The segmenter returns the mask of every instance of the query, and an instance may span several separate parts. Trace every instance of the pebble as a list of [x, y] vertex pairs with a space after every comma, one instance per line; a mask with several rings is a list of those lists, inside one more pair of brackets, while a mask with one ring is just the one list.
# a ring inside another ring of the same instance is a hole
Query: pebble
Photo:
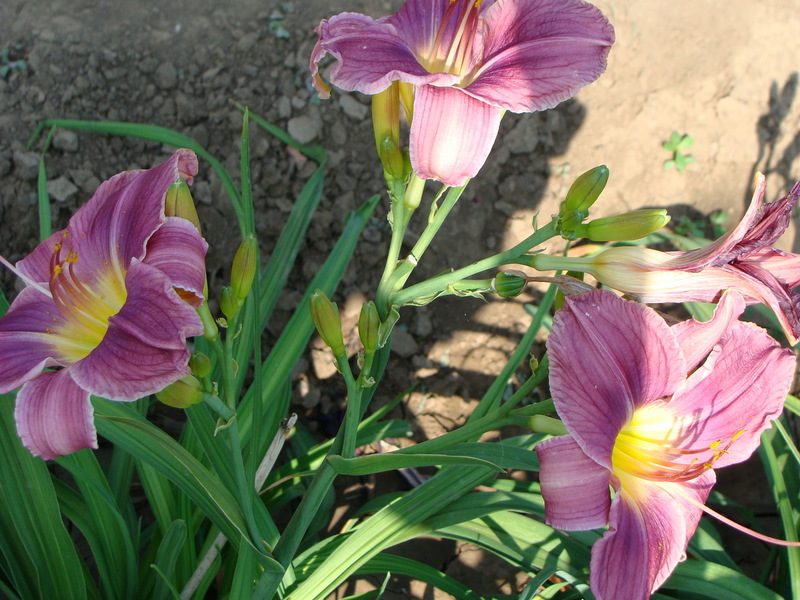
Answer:
[[28, 181], [32, 181], [36, 179], [38, 175], [39, 156], [36, 152], [15, 151], [13, 154], [13, 162], [17, 175], [22, 179]]
[[370, 109], [366, 105], [362, 104], [352, 96], [348, 94], [342, 94], [339, 99], [339, 104], [345, 114], [357, 121], [361, 121], [365, 119]]
[[259, 32], [252, 32], [247, 34], [246, 34], [239, 39], [237, 43], [237, 47], [240, 51], [245, 52], [252, 50], [255, 45], [258, 41], [259, 37]]
[[77, 132], [65, 129], [57, 129], [53, 137], [52, 143], [53, 147], [62, 151], [73, 153], [78, 151], [79, 143]]
[[163, 90], [169, 90], [175, 87], [177, 83], [177, 71], [174, 65], [169, 62], [163, 62], [156, 70], [155, 75], [156, 85]]
[[321, 131], [321, 122], [304, 115], [293, 118], [288, 121], [287, 126], [288, 133], [301, 144], [305, 144], [309, 143], [317, 138]]
[[80, 191], [84, 193], [87, 197], [91, 196], [100, 185], [100, 181], [97, 176], [96, 177], [92, 171], [85, 169], [74, 169], [69, 172], [69, 179], [77, 185]]
[[391, 351], [402, 358], [408, 358], [415, 355], [419, 352], [419, 347], [413, 336], [407, 331], [401, 327], [397, 327], [392, 334], [392, 340]]
[[73, 196], [78, 193], [78, 188], [63, 175], [55, 179], [47, 181], [47, 191], [49, 196], [60, 202], [65, 202]]

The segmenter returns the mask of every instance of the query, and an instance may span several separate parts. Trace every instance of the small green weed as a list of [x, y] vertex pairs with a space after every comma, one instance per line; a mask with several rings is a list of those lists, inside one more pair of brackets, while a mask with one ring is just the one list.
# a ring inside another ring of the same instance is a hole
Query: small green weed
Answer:
[[662, 146], [665, 150], [672, 152], [672, 158], [664, 161], [663, 166], [666, 171], [674, 168], [679, 172], [683, 172], [687, 166], [695, 161], [694, 157], [683, 152], [686, 149], [692, 146], [694, 142], [693, 138], [687, 134], [680, 135], [677, 131], [673, 131], [668, 141], [663, 143]]

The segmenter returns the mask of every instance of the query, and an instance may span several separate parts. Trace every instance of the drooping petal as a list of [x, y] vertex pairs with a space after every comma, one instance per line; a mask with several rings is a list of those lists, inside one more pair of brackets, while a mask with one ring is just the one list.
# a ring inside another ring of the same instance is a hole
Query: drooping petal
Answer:
[[15, 418], [19, 435], [24, 445], [35, 455], [48, 460], [86, 448], [97, 448], [97, 438], [93, 420], [93, 409], [89, 400], [89, 393], [79, 387], [71, 378], [68, 369], [44, 373], [24, 385], [16, 396]]
[[205, 257], [208, 245], [190, 222], [184, 219], [169, 217], [150, 239], [147, 245], [147, 254], [143, 262], [157, 268], [170, 278], [174, 286], [186, 292], [181, 296], [196, 308], [203, 303], [203, 291], [205, 280]]
[[320, 36], [311, 54], [310, 68], [314, 83], [321, 98], [328, 98], [330, 93], [318, 77], [318, 64], [328, 52], [337, 60], [330, 72], [330, 82], [342, 89], [372, 95], [386, 89], [392, 81], [399, 80], [415, 85], [434, 83], [441, 85], [455, 85], [459, 79], [456, 75], [441, 73], [430, 74], [419, 62], [409, 39], [400, 35], [394, 25], [386, 19], [374, 20], [367, 16], [355, 13], [342, 13], [322, 22], [314, 31]]
[[52, 255], [58, 251], [63, 261], [71, 251], [76, 259], [73, 266], [76, 276], [85, 284], [92, 285], [98, 277], [107, 276], [108, 271], [115, 271], [120, 279], [128, 262], [134, 257], [140, 259], [144, 256], [146, 242], [164, 221], [164, 200], [167, 188], [181, 177], [190, 177], [197, 173], [197, 159], [193, 152], [180, 148], [164, 163], [148, 170], [123, 172], [102, 183], [90, 200], [73, 215], [66, 229], [55, 233], [41, 244], [27, 257], [17, 264], [18, 269], [35, 281], [49, 281]]
[[114, 400], [132, 400], [160, 390], [181, 377], [189, 374], [188, 361], [189, 353], [185, 346], [185, 338], [201, 334], [203, 329], [197, 313], [172, 290], [172, 281], [154, 267], [134, 260], [129, 267], [126, 279], [127, 299], [119, 313], [110, 318], [108, 331], [100, 344], [85, 358], [71, 367], [72, 375], [76, 383], [93, 394]]
[[462, 186], [468, 178], [475, 176], [485, 162], [497, 135], [501, 117], [501, 110], [471, 97], [459, 89], [430, 86], [422, 86], [417, 89], [414, 104], [414, 113], [410, 134], [410, 158], [415, 174], [424, 179], [436, 179], [447, 185]]
[[675, 446], [698, 451], [689, 460], [700, 460], [721, 467], [740, 462], [748, 458], [759, 445], [760, 435], [782, 411], [783, 403], [792, 381], [797, 359], [790, 350], [781, 348], [764, 330], [752, 324], [740, 322], [733, 325], [703, 366], [689, 377], [684, 387], [665, 405], [676, 418], [673, 433]]
[[686, 366], [676, 338], [667, 324], [651, 309], [643, 305], [621, 299], [609, 291], [597, 290], [567, 300], [554, 318], [553, 328], [547, 344], [550, 361], [550, 388], [557, 412], [582, 449], [601, 466], [611, 469], [611, 453], [617, 436], [636, 409], [672, 393], [685, 380]]
[[588, 457], [571, 436], [561, 436], [546, 440], [538, 444], [535, 449], [540, 461], [539, 479], [545, 504], [546, 518], [547, 523], [556, 528], [572, 531], [593, 529], [602, 527], [608, 523], [611, 499], [609, 489], [611, 473]]
[[769, 272], [777, 279], [792, 289], [800, 284], [800, 255], [782, 251], [774, 248], [765, 248], [749, 254], [744, 258], [738, 260], [738, 265], [754, 265], [760, 267]]
[[49, 332], [60, 315], [51, 299], [31, 286], [22, 290], [0, 322], [0, 393], [7, 393], [39, 375], [43, 368], [58, 364], [54, 358], [58, 355], [54, 343], [54, 334]]
[[598, 78], [606, 68], [606, 58], [615, 38], [613, 28], [597, 8], [587, 3], [576, 0], [500, 0], [486, 11], [484, 19], [484, 57], [481, 65], [466, 88], [469, 93], [494, 105], [516, 112], [527, 112], [550, 108], [572, 96], [582, 87]]
[[685, 557], [685, 549], [701, 515], [700, 508], [686, 501], [684, 492], [703, 504], [714, 482], [713, 470], [686, 485], [673, 483], [657, 484], [627, 476], [621, 478], [621, 489], [611, 505], [609, 529], [593, 546], [590, 567], [590, 586], [597, 600], [647, 600], [653, 592]]
[[691, 319], [677, 323], [672, 329], [676, 336], [685, 358], [688, 372], [692, 372], [705, 358], [720, 339], [733, 325], [744, 310], [746, 304], [741, 295], [733, 290], [729, 290], [723, 294], [710, 320], [706, 322], [701, 322]]

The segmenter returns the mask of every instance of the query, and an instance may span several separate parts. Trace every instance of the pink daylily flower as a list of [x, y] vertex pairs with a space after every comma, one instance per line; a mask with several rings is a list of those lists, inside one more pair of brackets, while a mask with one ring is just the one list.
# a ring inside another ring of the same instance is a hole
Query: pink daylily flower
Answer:
[[724, 294], [710, 322], [686, 321], [670, 327], [655, 311], [644, 305], [625, 300], [603, 289], [567, 299], [564, 307], [556, 314], [548, 345], [551, 393], [557, 410], [569, 434], [548, 439], [535, 447], [541, 461], [540, 478], [548, 524], [567, 531], [610, 527], [592, 549], [589, 584], [597, 600], [645, 600], [658, 588], [685, 556], [686, 547], [697, 526], [706, 499], [715, 481], [714, 469], [741, 462], [757, 448], [760, 435], [780, 414], [794, 374], [796, 359], [789, 350], [781, 348], [762, 328], [736, 320], [746, 304], [735, 291]]
[[318, 75], [318, 62], [329, 52], [337, 61], [330, 74], [331, 83], [343, 89], [373, 95], [386, 89], [394, 80], [416, 85], [410, 136], [410, 157], [415, 174], [424, 179], [437, 179], [450, 186], [461, 186], [483, 166], [497, 134], [503, 111], [526, 112], [548, 109], [575, 94], [580, 88], [598, 78], [605, 69], [607, 53], [614, 41], [614, 30], [597, 8], [580, 0], [407, 0], [396, 14], [376, 20], [358, 13], [343, 13], [321, 22], [315, 31], [319, 36], [309, 64], [320, 97], [328, 98], [329, 90]]
[[202, 305], [207, 244], [188, 220], [163, 215], [167, 188], [182, 177], [190, 183], [197, 170], [197, 159], [190, 150], [177, 150], [166, 163], [148, 170], [119, 173], [101, 185], [87, 204], [77, 211], [65, 229], [54, 234], [16, 265], [16, 271], [27, 284], [0, 321], [0, 394], [21, 387], [16, 400], [15, 417], [21, 440], [33, 454], [49, 460], [80, 449], [97, 447], [90, 394], [127, 402], [158, 391], [189, 373], [186, 337], [202, 334], [203, 328], [194, 308]]
[[666, 252], [640, 247], [614, 247], [588, 258], [568, 258], [540, 255], [532, 258], [535, 268], [545, 271], [554, 268], [589, 272], [605, 285], [631, 295], [646, 303], [698, 301], [715, 303], [724, 289], [734, 289], [744, 296], [749, 304], [762, 303], [773, 309], [789, 341], [794, 345], [800, 337], [800, 295], [794, 289], [800, 282], [800, 255], [782, 251], [771, 247], [789, 226], [792, 212], [800, 196], [800, 183], [796, 184], [787, 196], [768, 204], [763, 203], [766, 186], [764, 175], [758, 174], [752, 200], [742, 220], [735, 228], [705, 247], [690, 251]]

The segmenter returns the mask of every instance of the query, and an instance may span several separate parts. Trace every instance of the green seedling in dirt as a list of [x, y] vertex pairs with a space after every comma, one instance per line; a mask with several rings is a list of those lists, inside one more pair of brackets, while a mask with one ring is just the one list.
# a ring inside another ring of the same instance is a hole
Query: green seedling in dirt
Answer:
[[665, 161], [663, 164], [664, 169], [667, 170], [674, 168], [679, 172], [683, 172], [687, 166], [695, 161], [694, 157], [682, 151], [692, 146], [694, 142], [693, 138], [687, 134], [681, 135], [677, 131], [673, 131], [668, 141], [663, 143], [662, 147], [668, 151], [672, 152], [672, 158]]
[[4, 46], [0, 51], [0, 79], [5, 79], [10, 74], [16, 72], [22, 72], [27, 70], [27, 63], [23, 60], [11, 60], [10, 52], [8, 47]]
[[694, 239], [716, 239], [721, 236], [726, 232], [725, 223], [728, 216], [723, 210], [715, 210], [704, 217], [693, 219], [685, 214], [679, 217], [674, 227], [674, 232], [681, 236]]

